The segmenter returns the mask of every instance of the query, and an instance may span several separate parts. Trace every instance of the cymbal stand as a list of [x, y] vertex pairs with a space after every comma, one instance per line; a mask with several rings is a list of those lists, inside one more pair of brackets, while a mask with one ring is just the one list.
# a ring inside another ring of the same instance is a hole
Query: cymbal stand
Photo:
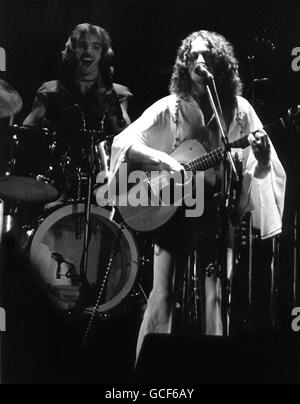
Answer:
[[88, 176], [88, 181], [87, 194], [85, 199], [84, 220], [84, 235], [83, 250], [80, 265], [80, 276], [83, 284], [87, 284], [88, 253], [89, 244], [90, 240], [91, 232], [90, 224], [91, 226], [91, 214], [92, 194], [93, 186], [92, 182], [95, 175], [95, 136], [99, 132], [93, 130], [82, 129], [83, 136], [90, 138], [89, 139], [89, 147]]
[[294, 210], [293, 221], [293, 307], [297, 307], [298, 301], [298, 277], [299, 257], [299, 243], [298, 239], [299, 235], [299, 215], [298, 210]]
[[271, 274], [271, 323], [272, 329], [276, 329], [278, 326], [278, 292], [279, 294], [278, 287], [279, 270], [280, 250], [280, 236], [275, 236], [272, 240], [272, 251]]

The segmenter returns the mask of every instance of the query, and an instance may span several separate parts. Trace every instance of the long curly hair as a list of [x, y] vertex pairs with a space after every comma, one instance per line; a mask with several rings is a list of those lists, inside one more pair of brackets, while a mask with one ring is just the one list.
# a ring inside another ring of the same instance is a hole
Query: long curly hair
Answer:
[[99, 63], [99, 69], [104, 85], [110, 87], [112, 82], [114, 53], [112, 48], [110, 35], [104, 28], [87, 23], [83, 23], [78, 25], [72, 32], [65, 45], [65, 48], [62, 52], [63, 74], [63, 78], [69, 81], [71, 76], [73, 79], [77, 64], [75, 57], [75, 49], [79, 40], [85, 37], [87, 34], [96, 36], [100, 41], [102, 48], [102, 54]]
[[192, 84], [188, 68], [191, 58], [190, 52], [193, 41], [199, 37], [203, 39], [208, 48], [208, 53], [209, 65], [212, 70], [222, 106], [232, 114], [236, 103], [236, 96], [242, 94], [242, 83], [239, 75], [238, 66], [238, 62], [234, 54], [233, 46], [221, 35], [215, 32], [210, 32], [205, 30], [201, 30], [193, 33], [183, 40], [177, 53], [177, 57], [174, 66], [169, 88], [170, 92], [184, 98], [191, 94]]

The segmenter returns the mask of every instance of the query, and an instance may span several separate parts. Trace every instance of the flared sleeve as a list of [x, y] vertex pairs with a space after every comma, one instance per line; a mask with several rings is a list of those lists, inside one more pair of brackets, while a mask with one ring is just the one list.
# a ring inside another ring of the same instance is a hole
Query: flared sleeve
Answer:
[[[271, 140], [269, 140], [271, 148], [271, 159], [269, 167], [259, 168], [255, 157], [250, 146], [245, 152], [245, 168], [240, 206], [241, 212], [251, 211], [254, 228], [260, 230], [261, 238], [264, 239], [280, 234], [282, 230], [282, 218], [284, 207], [286, 180], [286, 173], [279, 159]], [[257, 115], [251, 105], [245, 100], [243, 100], [243, 106], [246, 111], [245, 117], [246, 119], [245, 132], [250, 133], [257, 131], [263, 132], [263, 126]]]
[[110, 174], [109, 183], [114, 178], [121, 164], [126, 161], [126, 154], [133, 144], [140, 143], [159, 151], [170, 153], [174, 141], [172, 133], [169, 129], [170, 128], [171, 112], [169, 108], [168, 97], [166, 97], [154, 104], [150, 107], [134, 122], [118, 135], [114, 139], [112, 146], [110, 168]]

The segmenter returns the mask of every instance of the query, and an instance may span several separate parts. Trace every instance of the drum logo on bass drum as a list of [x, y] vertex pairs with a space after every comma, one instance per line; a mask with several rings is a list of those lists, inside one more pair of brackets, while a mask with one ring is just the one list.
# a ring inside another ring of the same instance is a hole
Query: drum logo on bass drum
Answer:
[[5, 72], [6, 70], [6, 52], [4, 48], [0, 47], [0, 70], [1, 72]]

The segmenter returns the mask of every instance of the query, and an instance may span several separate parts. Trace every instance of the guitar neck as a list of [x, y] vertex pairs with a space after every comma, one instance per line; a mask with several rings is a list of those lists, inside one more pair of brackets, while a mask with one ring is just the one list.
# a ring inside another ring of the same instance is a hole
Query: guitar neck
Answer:
[[[195, 174], [198, 171], [204, 171], [208, 169], [218, 165], [222, 161], [224, 157], [225, 149], [221, 147], [206, 154], [194, 160], [189, 163], [185, 164], [186, 168], [190, 170]], [[243, 149], [249, 146], [248, 135], [247, 135], [229, 144], [231, 148], [241, 148]]]
[[[187, 169], [192, 171], [194, 174], [198, 171], [204, 171], [217, 165], [221, 162], [224, 157], [225, 152], [224, 148], [221, 147], [213, 151], [205, 154], [189, 163], [185, 163], [184, 165]], [[288, 108], [288, 113], [286, 118], [281, 117], [278, 121], [279, 121], [282, 127], [285, 127], [286, 122], [293, 121], [299, 116], [300, 112], [300, 105], [298, 105], [289, 109]], [[235, 148], [239, 148], [244, 149], [250, 145], [248, 138], [249, 135], [247, 135], [229, 144], [230, 147]], [[277, 123], [275, 121], [264, 126], [264, 129], [267, 130]]]

